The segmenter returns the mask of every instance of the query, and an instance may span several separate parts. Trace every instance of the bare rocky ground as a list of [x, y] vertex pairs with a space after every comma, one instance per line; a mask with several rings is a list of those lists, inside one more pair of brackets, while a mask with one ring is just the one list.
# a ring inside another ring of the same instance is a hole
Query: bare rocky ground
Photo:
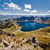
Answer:
[[5, 47], [0, 47], [0, 50], [44, 50], [38, 46], [36, 47], [38, 48], [34, 48], [34, 46], [23, 45], [24, 46], [22, 46], [15, 48], [12, 47], [11, 49], [11, 46]]
[[[1, 36], [2, 36], [2, 41], [0, 40], [0, 50], [44, 50], [40, 46], [37, 46], [37, 48], [36, 48], [31, 44], [29, 42], [28, 43], [25, 42], [28, 40], [25, 38], [24, 40], [23, 38], [20, 37], [20, 38], [17, 38], [18, 41], [17, 42], [15, 37], [7, 36], [7, 35], [2, 35], [0, 36], [1, 39]], [[6, 38], [6, 37], [8, 37]], [[21, 39], [20, 38], [21, 38]]]

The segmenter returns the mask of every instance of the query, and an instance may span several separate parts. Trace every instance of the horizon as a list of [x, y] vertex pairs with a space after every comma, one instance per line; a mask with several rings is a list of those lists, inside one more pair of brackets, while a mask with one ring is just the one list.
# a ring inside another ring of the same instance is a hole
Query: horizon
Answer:
[[17, 13], [19, 14], [0, 14], [1, 15], [34, 15], [32, 16], [40, 15], [44, 16], [49, 15], [50, 15], [50, 14], [23, 14], [19, 13], [21, 14]]

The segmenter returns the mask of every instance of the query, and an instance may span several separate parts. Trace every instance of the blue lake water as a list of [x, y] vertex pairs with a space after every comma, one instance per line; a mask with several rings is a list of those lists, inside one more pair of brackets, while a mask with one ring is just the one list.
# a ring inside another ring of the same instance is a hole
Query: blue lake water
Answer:
[[21, 30], [22, 31], [27, 31], [25, 32], [29, 31], [33, 31], [44, 27], [48, 27], [49, 25], [37, 23], [38, 22], [33, 22], [29, 21], [31, 22], [18, 22], [19, 26], [23, 26]]

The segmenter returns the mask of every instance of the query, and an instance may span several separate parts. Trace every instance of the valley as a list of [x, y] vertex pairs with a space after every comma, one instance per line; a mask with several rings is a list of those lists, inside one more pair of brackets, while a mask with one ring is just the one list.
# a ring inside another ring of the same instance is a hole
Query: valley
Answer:
[[[8, 20], [5, 22], [2, 21], [2, 24], [0, 25], [0, 50], [2, 49], [7, 49], [8, 50], [8, 49], [11, 50], [12, 49], [12, 50], [16, 50], [17, 49], [18, 50], [19, 49], [19, 50], [26, 49], [26, 50], [37, 50], [38, 49], [38, 50], [50, 50], [50, 27], [48, 26], [48, 27], [40, 28], [40, 29], [33, 31], [24, 32], [24, 31], [19, 30], [22, 28], [22, 26], [19, 26], [19, 24], [18, 23], [16, 23], [16, 21], [13, 20]], [[25, 42], [28, 40], [28, 37], [31, 37], [32, 40], [32, 37], [36, 37], [39, 42], [39, 45], [37, 46], [37, 48], [34, 48], [34, 46], [31, 45], [31, 44], [29, 44], [29, 42], [28, 43]], [[3, 44], [6, 43], [6, 46]], [[5, 27], [5, 25], [7, 26]], [[26, 46], [27, 48], [25, 48]], [[22, 44], [22, 45], [21, 44]], [[7, 46], [7, 47], [6, 47]], [[12, 46], [13, 46], [13, 47]], [[11, 48], [12, 47], [12, 48]]]

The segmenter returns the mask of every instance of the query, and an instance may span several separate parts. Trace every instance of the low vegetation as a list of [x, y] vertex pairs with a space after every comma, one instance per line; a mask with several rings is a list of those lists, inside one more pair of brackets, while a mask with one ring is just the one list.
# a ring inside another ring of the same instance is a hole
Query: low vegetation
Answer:
[[[13, 50], [17, 49], [22, 50], [22, 49], [31, 50], [38, 50], [36, 49], [41, 50], [50, 50], [50, 27], [41, 28], [41, 29], [34, 31], [26, 32], [20, 31], [21, 27], [20, 26], [19, 27], [17, 23], [13, 21], [13, 23], [11, 20], [10, 24], [6, 25], [8, 26], [3, 29], [0, 29], [0, 46], [2, 49], [5, 48], [6, 46], [4, 45], [6, 42], [7, 46], [10, 46], [12, 45], [12, 50], [15, 49]], [[36, 37], [39, 42], [39, 46], [36, 47], [38, 48], [35, 48], [31, 45], [28, 43], [25, 42], [28, 40], [28, 37], [31, 37], [32, 40], [32, 37]], [[3, 47], [4, 48], [2, 48], [2, 47]], [[27, 48], [26, 49], [26, 47], [27, 47]]]

